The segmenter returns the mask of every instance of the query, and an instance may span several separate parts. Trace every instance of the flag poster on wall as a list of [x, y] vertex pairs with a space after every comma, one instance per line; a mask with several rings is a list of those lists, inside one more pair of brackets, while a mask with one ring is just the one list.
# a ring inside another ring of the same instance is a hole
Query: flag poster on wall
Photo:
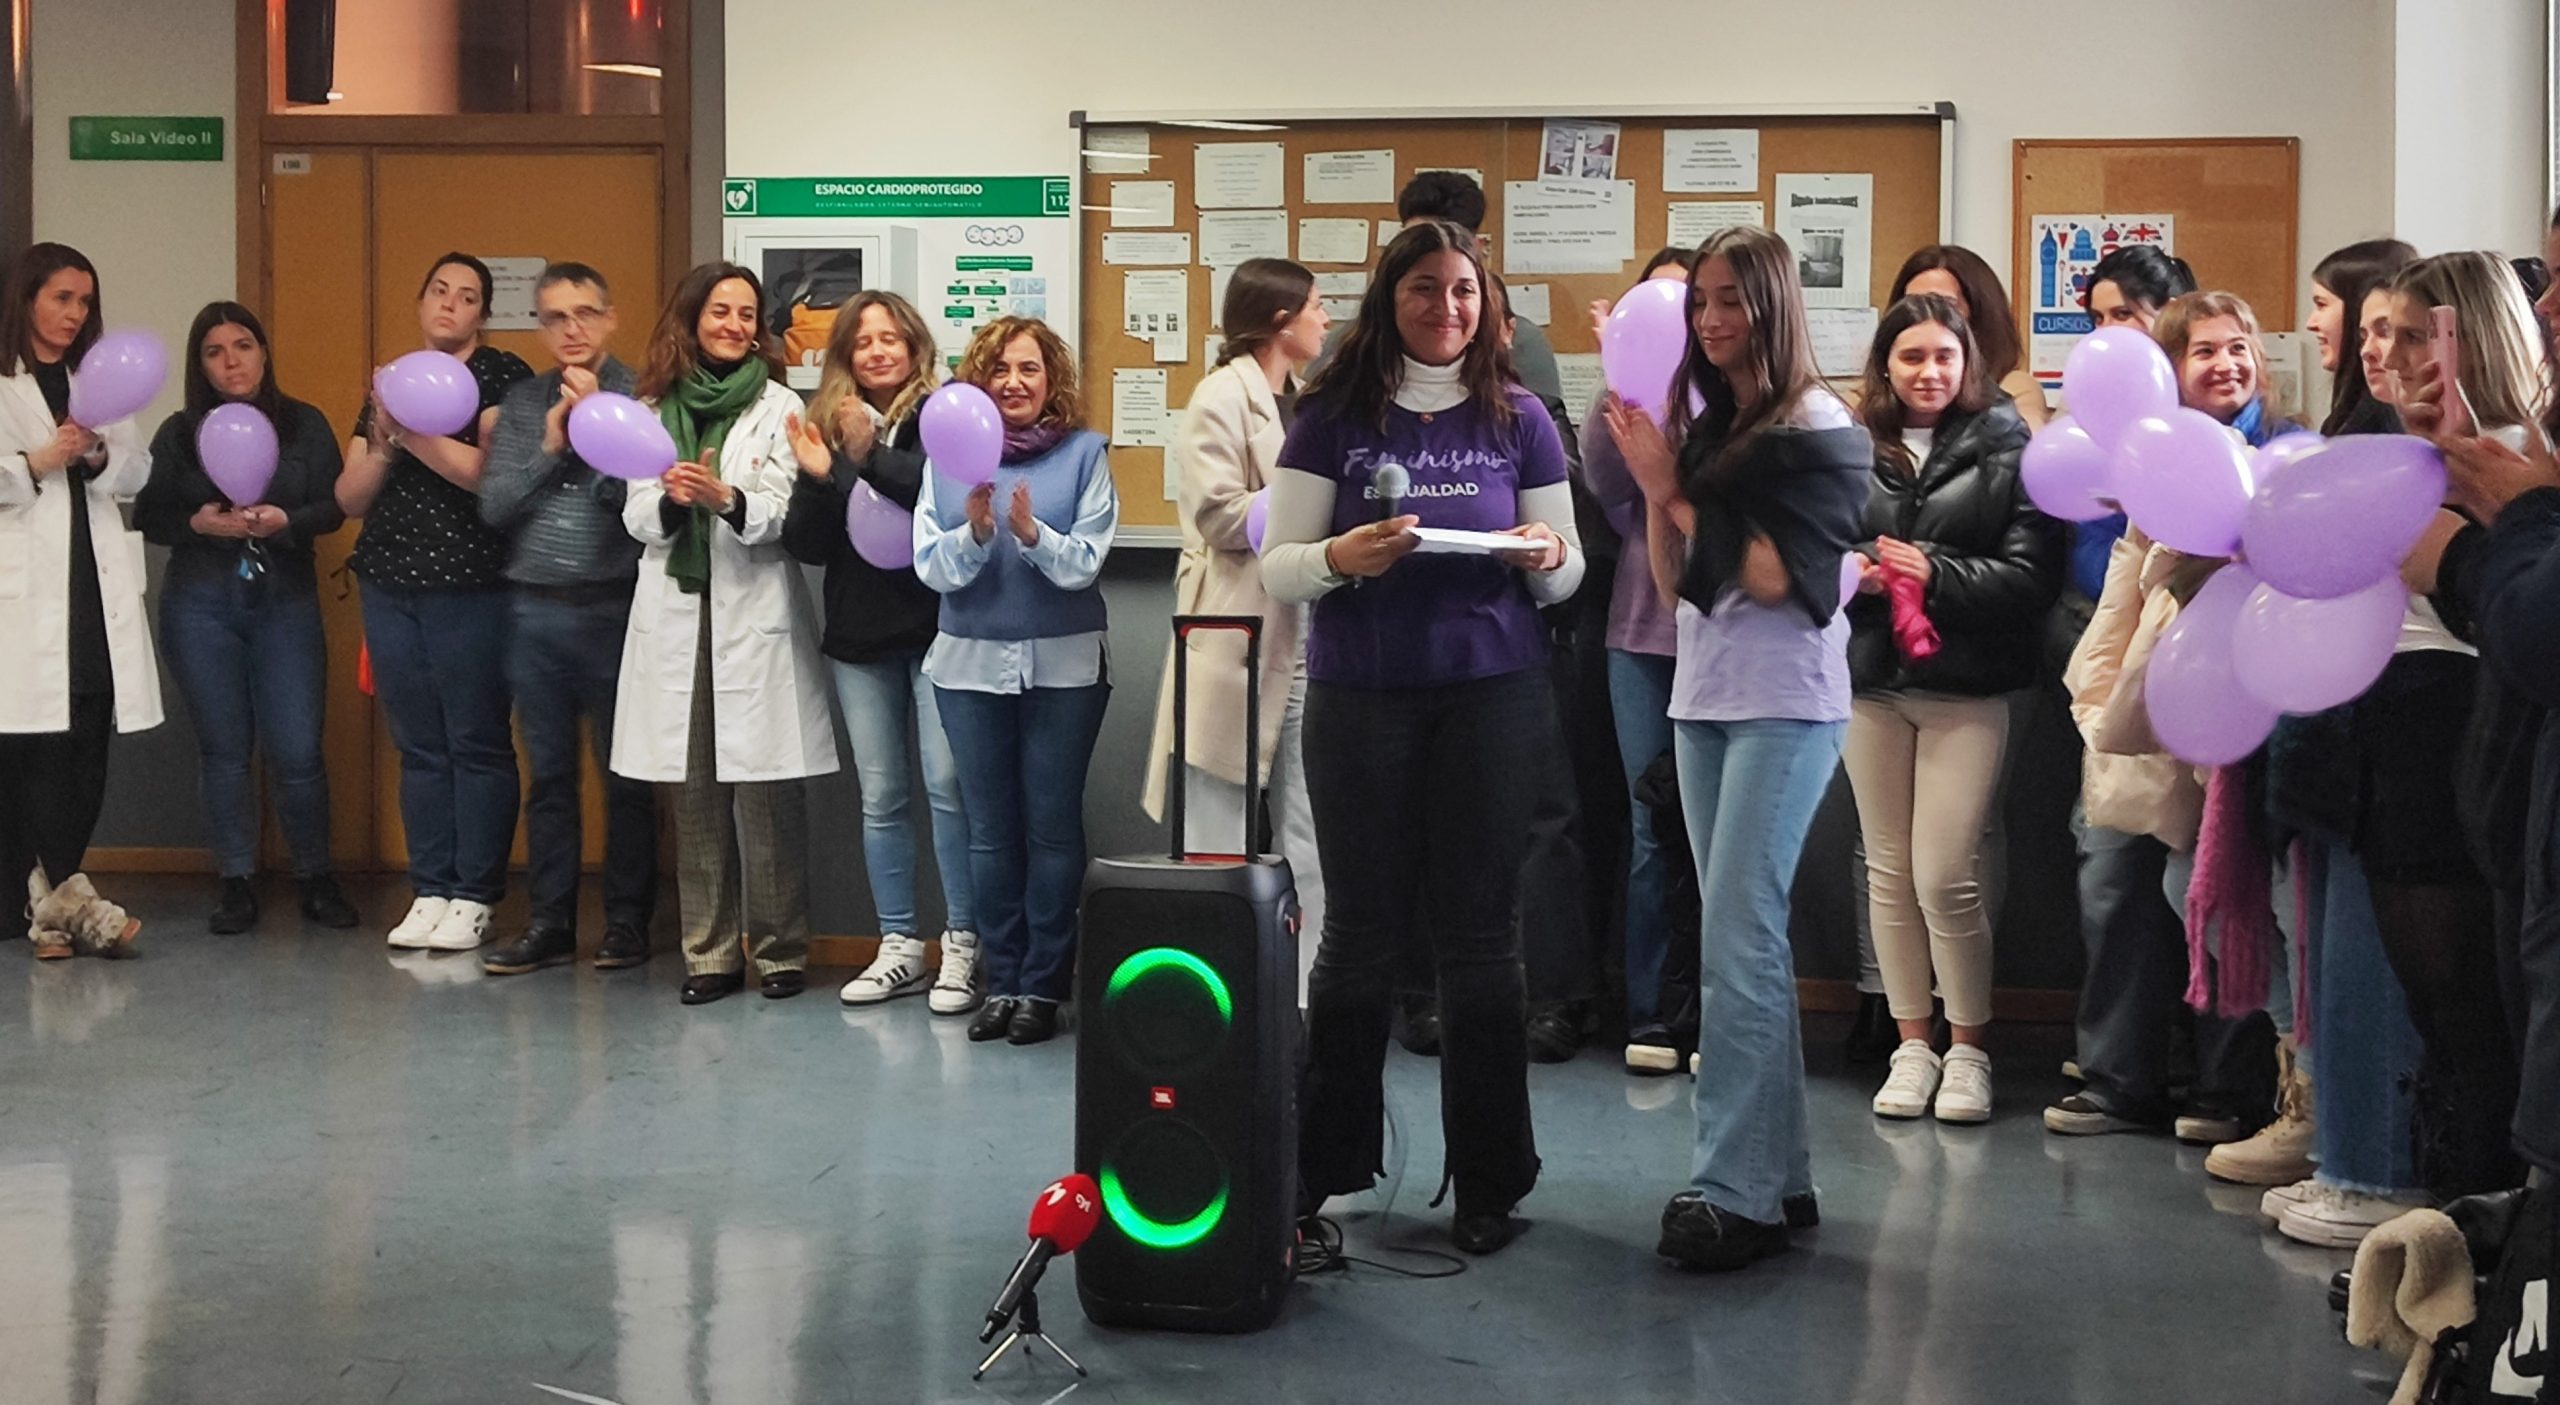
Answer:
[[2032, 215], [2029, 225], [2030, 370], [2049, 391], [2059, 387], [2065, 362], [2075, 342], [2093, 327], [2082, 305], [2092, 269], [2103, 257], [2127, 245], [2148, 244], [2175, 253], [2175, 216], [2163, 214], [2076, 215]]

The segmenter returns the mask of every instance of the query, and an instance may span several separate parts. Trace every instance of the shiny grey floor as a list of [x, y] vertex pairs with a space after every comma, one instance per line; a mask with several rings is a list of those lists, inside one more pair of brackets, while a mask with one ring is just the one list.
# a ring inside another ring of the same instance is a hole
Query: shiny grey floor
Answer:
[[[125, 878], [112, 886], [148, 920], [139, 960], [33, 963], [22, 946], [0, 952], [0, 1395], [6, 1405], [323, 1401], [520, 1402], [1049, 1401], [1074, 1382], [1056, 1363], [1009, 1360], [973, 1386], [978, 1318], [1016, 1253], [1031, 1192], [1067, 1167], [1072, 1046], [973, 1046], [916, 1001], [846, 1012], [823, 987], [796, 1001], [678, 1006], [676, 961], [603, 976], [584, 967], [488, 981], [466, 957], [388, 956], [375, 935], [310, 932], [272, 911], [259, 935], [203, 935], [203, 883]], [[2323, 1402], [2382, 1398], [2385, 1362], [2340, 1342], [2322, 1288], [2344, 1256], [2297, 1248], [2260, 1229], [2252, 1194], [2209, 1185], [2194, 1154], [2157, 1139], [2049, 1139], [2034, 1114], [2056, 1090], [2062, 1031], [2005, 1030], [1999, 1119], [1986, 1129], [1879, 1124], [1865, 1111], [1871, 1076], [1838, 1066], [1834, 1023], [1815, 1021], [1813, 1112], [1825, 1226], [1780, 1260], [1719, 1280], [1678, 1274], [1650, 1255], [1659, 1205], [1686, 1178], [1687, 1080], [1630, 1080], [1602, 1053], [1533, 1073], [1544, 1175], [1519, 1244], [1450, 1281], [1409, 1282], [1367, 1269], [1304, 1283], [1276, 1329], [1239, 1339], [1108, 1333], [1083, 1322], [1063, 1274], [1052, 1287], [1048, 1326], [1095, 1374], [1069, 1398], [1105, 1400]], [[1438, 1161], [1435, 1065], [1394, 1052], [1390, 1087], [1414, 1145], [1387, 1239], [1446, 1244], [1427, 1200]], [[399, 902], [386, 887], [356, 896], [386, 922]], [[1375, 1247], [1375, 1215], [1352, 1220], [1354, 1251]]]

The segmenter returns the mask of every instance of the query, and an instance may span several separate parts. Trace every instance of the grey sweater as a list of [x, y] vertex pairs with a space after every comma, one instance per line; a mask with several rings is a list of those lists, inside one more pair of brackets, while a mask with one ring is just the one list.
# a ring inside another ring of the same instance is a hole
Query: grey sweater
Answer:
[[[557, 455], [543, 453], [544, 420], [559, 394], [562, 372], [556, 367], [510, 388], [503, 398], [490, 444], [479, 495], [482, 518], [511, 536], [507, 578], [518, 584], [555, 587], [620, 584], [635, 581], [642, 548], [623, 527], [624, 484], [590, 469], [570, 448]], [[600, 389], [627, 395], [637, 386], [633, 370], [609, 357], [597, 374]]]

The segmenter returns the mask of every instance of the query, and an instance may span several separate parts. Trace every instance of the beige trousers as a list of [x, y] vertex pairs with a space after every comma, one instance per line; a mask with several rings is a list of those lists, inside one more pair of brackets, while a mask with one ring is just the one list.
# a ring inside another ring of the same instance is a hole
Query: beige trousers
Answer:
[[1980, 841], [1990, 806], [1996, 802], [2009, 721], [2008, 700], [1901, 692], [1859, 695], [1843, 747], [1868, 857], [1870, 914], [1879, 966], [1892, 1015], [1899, 1021], [1931, 1017], [1933, 983], [1951, 1025], [1974, 1027], [1990, 1022], [1993, 939], [1982, 893]]

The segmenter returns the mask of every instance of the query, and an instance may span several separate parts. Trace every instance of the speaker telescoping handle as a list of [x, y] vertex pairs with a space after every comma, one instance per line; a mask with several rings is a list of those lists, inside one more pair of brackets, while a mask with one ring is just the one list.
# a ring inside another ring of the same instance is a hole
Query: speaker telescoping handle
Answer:
[[1229, 857], [1195, 854], [1187, 848], [1186, 804], [1189, 638], [1195, 632], [1240, 632], [1245, 635], [1246, 707], [1245, 738], [1245, 851], [1240, 857], [1250, 860], [1266, 848], [1261, 819], [1259, 761], [1259, 645], [1263, 622], [1258, 616], [1178, 615], [1173, 618], [1174, 647], [1173, 760], [1167, 786], [1171, 833], [1170, 858], [1177, 863], [1196, 857]]

